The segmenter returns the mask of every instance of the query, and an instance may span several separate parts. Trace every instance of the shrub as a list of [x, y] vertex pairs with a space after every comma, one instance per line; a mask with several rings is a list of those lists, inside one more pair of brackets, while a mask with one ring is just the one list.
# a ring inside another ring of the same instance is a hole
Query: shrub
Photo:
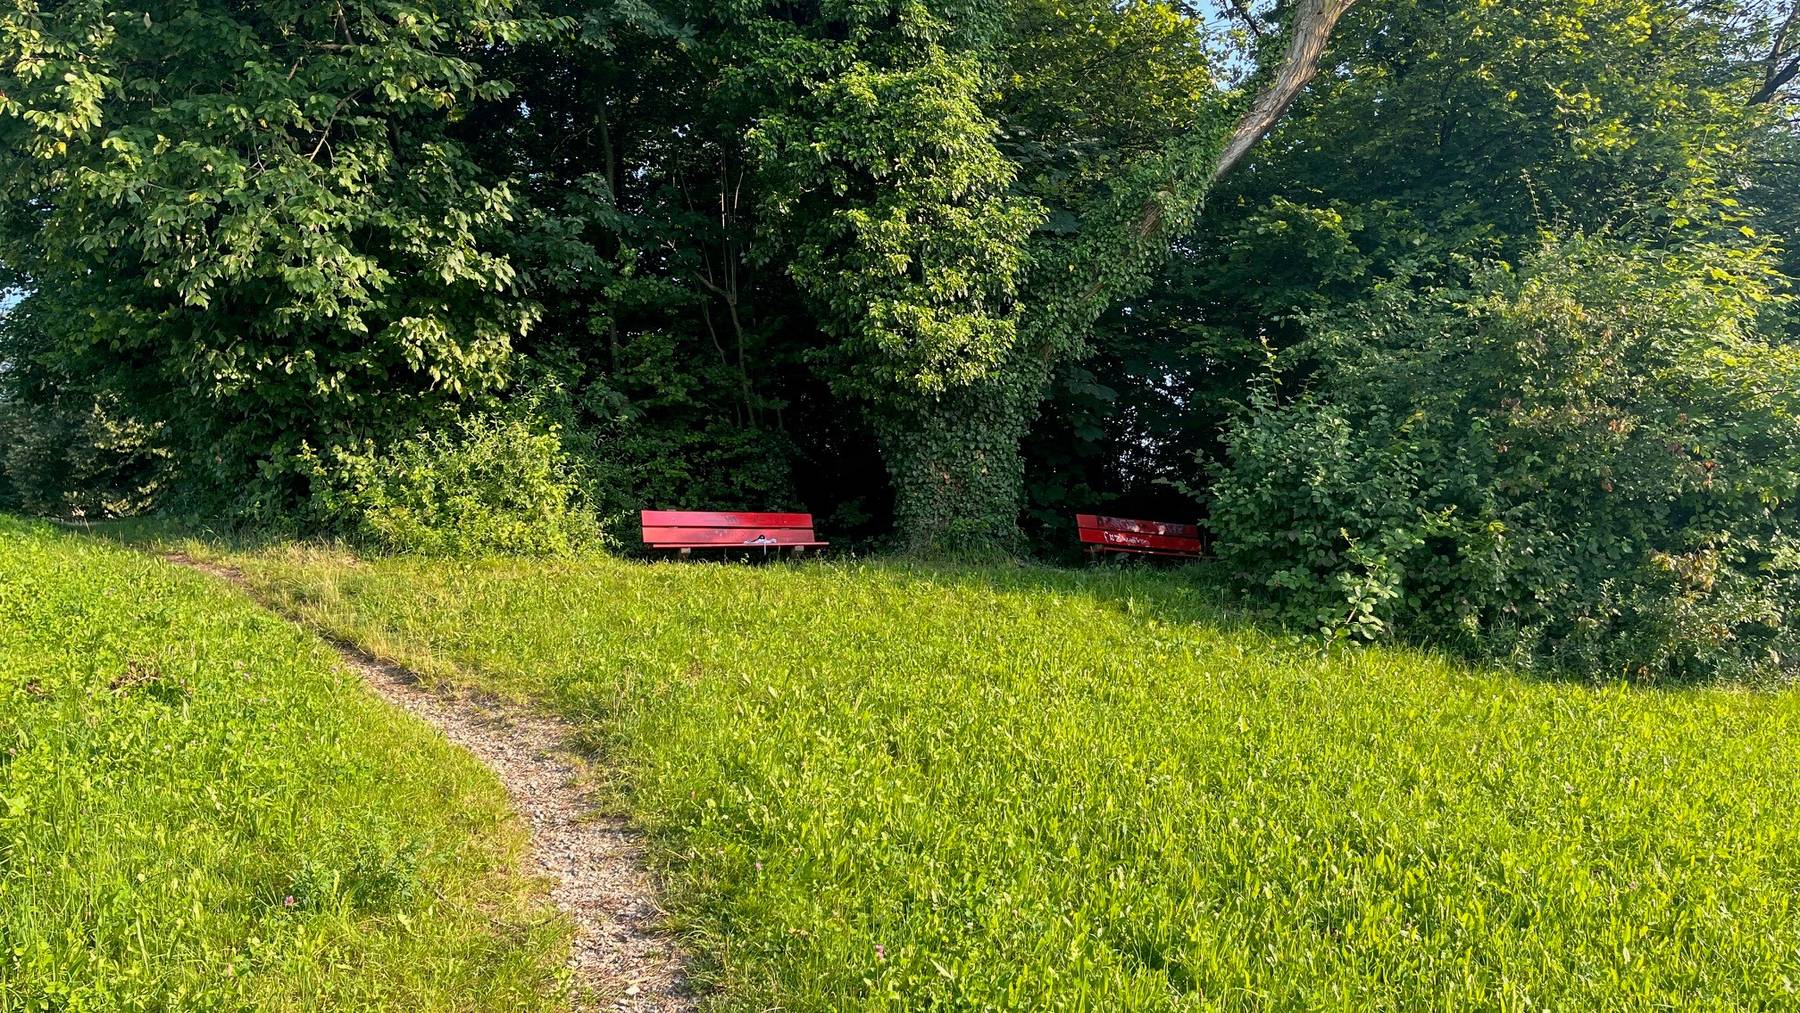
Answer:
[[1228, 461], [1214, 488], [1220, 555], [1249, 586], [1271, 597], [1290, 621], [1364, 639], [1393, 634], [1560, 669], [1652, 680], [1720, 676], [1755, 679], [1792, 673], [1800, 641], [1791, 619], [1799, 607], [1800, 349], [1759, 337], [1758, 322], [1782, 301], [1768, 288], [1761, 256], [1718, 248], [1655, 253], [1577, 238], [1548, 247], [1516, 269], [1500, 265], [1479, 269], [1468, 288], [1395, 291], [1353, 311], [1315, 322], [1311, 338], [1277, 372], [1306, 386], [1285, 404], [1266, 389], [1228, 435]]
[[330, 526], [387, 551], [437, 556], [508, 555], [562, 555], [599, 542], [601, 529], [589, 505], [580, 471], [563, 452], [558, 430], [518, 417], [491, 414], [466, 416], [446, 431], [421, 433], [378, 454], [371, 445], [359, 453], [336, 452], [327, 459], [312, 457], [315, 507]]
[[1368, 442], [1336, 405], [1311, 400], [1282, 407], [1267, 387], [1253, 395], [1251, 419], [1235, 433], [1230, 445], [1235, 466], [1214, 485], [1213, 527], [1229, 536], [1220, 546], [1241, 571], [1256, 571], [1261, 590], [1281, 595], [1287, 614], [1326, 635], [1373, 639], [1386, 631], [1394, 600], [1404, 592], [1405, 562], [1422, 543], [1427, 519], [1416, 509], [1422, 469], [1404, 445], [1378, 446]]

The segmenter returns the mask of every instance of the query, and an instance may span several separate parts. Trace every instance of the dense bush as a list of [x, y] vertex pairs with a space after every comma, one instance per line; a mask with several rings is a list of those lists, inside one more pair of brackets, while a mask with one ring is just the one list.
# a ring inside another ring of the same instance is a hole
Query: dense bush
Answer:
[[[1653, 243], [1680, 227], [1795, 234], [1791, 89], [1767, 107], [1750, 100], [1765, 82], [1779, 5], [1652, 0], [1358, 4], [1335, 26], [1323, 74], [1240, 171], [1217, 174], [1219, 147], [1273, 78], [1299, 22], [1315, 4], [1243, 3], [1217, 19], [1189, 0], [927, 0], [768, 4], [656, 0], [346, 0], [333, 4], [16, 0], [0, 8], [0, 292], [22, 300], [0, 367], [33, 369], [29, 412], [72, 385], [116, 394], [126, 415], [154, 426], [171, 462], [160, 505], [207, 518], [293, 527], [314, 495], [300, 447], [328, 460], [518, 398], [546, 373], [566, 390], [565, 446], [603, 445], [601, 511], [651, 505], [811, 509], [838, 538], [940, 551], [1016, 545], [1021, 512], [1045, 549], [1066, 550], [1074, 511], [1188, 517], [1196, 505], [1166, 484], [1219, 445], [1220, 425], [1256, 368], [1258, 341], [1290, 349], [1302, 315], [1363, 300], [1376, 285], [1462, 257], [1517, 259], [1546, 219]], [[1146, 293], [1170, 251], [1178, 263]]]
[[467, 416], [448, 431], [423, 433], [380, 452], [370, 445], [359, 452], [337, 451], [327, 459], [312, 457], [314, 504], [325, 523], [384, 550], [427, 555], [560, 555], [597, 543], [602, 530], [589, 504], [580, 469], [565, 455], [558, 432], [522, 418], [503, 415]]
[[171, 462], [162, 438], [164, 426], [135, 416], [121, 394], [78, 374], [57, 370], [37, 354], [31, 339], [37, 331], [38, 315], [18, 305], [14, 279], [0, 268], [0, 508], [62, 518], [107, 517], [137, 512], [153, 502], [168, 480]]
[[1272, 597], [1289, 621], [1363, 639], [1395, 634], [1559, 668], [1651, 680], [1719, 675], [1755, 679], [1792, 673], [1800, 641], [1791, 618], [1800, 605], [1800, 349], [1759, 337], [1759, 325], [1779, 305], [1760, 253], [1718, 249], [1651, 253], [1580, 239], [1544, 249], [1518, 267], [1482, 267], [1465, 289], [1397, 288], [1355, 311], [1316, 321], [1312, 337], [1276, 368], [1306, 386], [1285, 402], [1267, 387], [1227, 437], [1229, 460], [1214, 488], [1220, 554], [1249, 586]]

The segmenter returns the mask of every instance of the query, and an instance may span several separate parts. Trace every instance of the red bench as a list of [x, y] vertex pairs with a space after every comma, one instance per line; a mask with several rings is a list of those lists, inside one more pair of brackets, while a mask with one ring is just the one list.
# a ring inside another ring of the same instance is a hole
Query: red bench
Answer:
[[1204, 551], [1199, 528], [1195, 525], [1138, 520], [1083, 514], [1076, 516], [1080, 539], [1090, 557], [1109, 552], [1200, 559]]
[[790, 549], [799, 555], [808, 549], [826, 547], [828, 543], [816, 539], [812, 515], [803, 513], [761, 513], [662, 511], [641, 511], [643, 542], [652, 549], [678, 550], [682, 556], [689, 556], [694, 549], [762, 549], [766, 552]]

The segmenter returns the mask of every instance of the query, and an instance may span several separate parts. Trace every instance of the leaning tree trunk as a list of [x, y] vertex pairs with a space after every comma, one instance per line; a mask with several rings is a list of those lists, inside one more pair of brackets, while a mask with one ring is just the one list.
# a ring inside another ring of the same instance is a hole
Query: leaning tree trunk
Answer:
[[1220, 155], [1209, 182], [1214, 184], [1233, 169], [1263, 137], [1272, 130], [1316, 75], [1327, 44], [1338, 22], [1358, 0], [1299, 0], [1294, 4], [1287, 27], [1288, 46], [1283, 61], [1270, 81], [1239, 122], [1230, 140]]

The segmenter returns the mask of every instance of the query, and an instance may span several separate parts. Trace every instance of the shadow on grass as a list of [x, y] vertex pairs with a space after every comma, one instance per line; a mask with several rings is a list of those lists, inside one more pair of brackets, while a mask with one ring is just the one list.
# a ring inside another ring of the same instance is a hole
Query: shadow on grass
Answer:
[[308, 542], [292, 534], [221, 525], [197, 524], [153, 515], [91, 522], [58, 520], [53, 522], [62, 529], [114, 542], [122, 546], [153, 553], [171, 552], [196, 543], [220, 554], [260, 552], [297, 544], [315, 544], [321, 547], [344, 548], [340, 545], [324, 542]]
[[[873, 566], [888, 580], [992, 594], [1054, 594], [1087, 598], [1102, 608], [1150, 623], [1205, 625], [1223, 631], [1250, 633], [1300, 644], [1303, 639], [1234, 601], [1223, 575], [1211, 561], [1177, 565], [1155, 560], [1116, 559], [1081, 566], [1019, 561], [937, 561], [897, 556], [844, 556], [766, 557], [759, 553], [717, 553], [691, 560], [629, 552], [612, 557], [634, 565], [747, 565], [757, 569], [786, 565], [801, 571], [814, 566]], [[301, 547], [346, 553], [371, 562], [378, 558], [342, 541], [302, 538], [292, 533], [226, 525], [195, 524], [157, 515], [95, 522], [57, 521], [62, 528], [155, 554], [204, 548], [209, 556], [252, 555]]]
[[[1163, 561], [1120, 558], [1077, 566], [1018, 561], [937, 561], [899, 556], [811, 556], [796, 558], [725, 554], [690, 561], [626, 552], [609, 557], [633, 566], [744, 565], [752, 569], [868, 566], [892, 584], [983, 595], [1080, 598], [1150, 629], [1152, 625], [1201, 627], [1222, 634], [1253, 637], [1264, 642], [1258, 647], [1293, 659], [1346, 660], [1365, 650], [1407, 650], [1475, 676], [1484, 671], [1540, 683], [1598, 685], [1615, 683], [1584, 672], [1522, 667], [1476, 658], [1427, 642], [1400, 642], [1377, 646], [1329, 642], [1315, 634], [1294, 630], [1242, 601], [1216, 560], [1175, 565]], [[290, 533], [224, 525], [197, 524], [152, 516], [90, 523], [58, 521], [59, 527], [155, 554], [203, 549], [212, 559], [309, 547], [372, 561], [376, 559], [341, 541], [302, 538]], [[1638, 689], [1680, 692], [1705, 685], [1633, 683]]]
[[[1716, 682], [1638, 682], [1570, 669], [1523, 665], [1468, 654], [1440, 643], [1402, 639], [1373, 643], [1330, 640], [1316, 632], [1297, 630], [1249, 604], [1230, 585], [1228, 576], [1217, 561], [1171, 565], [1155, 560], [1118, 559], [1076, 568], [1029, 563], [961, 563], [894, 560], [890, 563], [894, 577], [937, 588], [964, 587], [974, 593], [1039, 595], [1049, 593], [1085, 598], [1097, 606], [1145, 624], [1200, 627], [1215, 633], [1261, 639], [1258, 649], [1290, 659], [1329, 662], [1353, 661], [1368, 652], [1404, 652], [1471, 678], [1499, 677], [1550, 686], [1625, 687], [1642, 693], [1679, 695], [1721, 686]], [[1792, 687], [1727, 683], [1736, 688], [1780, 692]]]
[[[1200, 625], [1221, 631], [1257, 635], [1302, 650], [1319, 646], [1235, 601], [1223, 574], [1213, 561], [1175, 565], [1163, 561], [1122, 558], [1076, 566], [1045, 562], [988, 560], [946, 561], [897, 556], [810, 555], [803, 557], [768, 556], [758, 553], [715, 553], [685, 561], [669, 555], [623, 552], [611, 557], [632, 565], [744, 565], [756, 569], [787, 566], [799, 571], [812, 567], [872, 566], [887, 580], [941, 589], [964, 589], [974, 594], [1027, 595], [1053, 594], [1087, 599], [1100, 607], [1149, 624]], [[304, 538], [291, 532], [189, 522], [157, 515], [93, 522], [57, 521], [61, 528], [154, 554], [204, 549], [207, 556], [251, 555], [304, 547], [348, 554], [372, 562], [380, 558], [343, 541]]]

